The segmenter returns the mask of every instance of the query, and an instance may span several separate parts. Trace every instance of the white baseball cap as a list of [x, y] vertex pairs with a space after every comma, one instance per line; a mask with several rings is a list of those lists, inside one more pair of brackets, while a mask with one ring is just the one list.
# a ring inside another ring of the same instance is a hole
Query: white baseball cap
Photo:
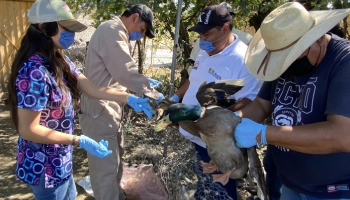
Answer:
[[71, 31], [75, 32], [79, 32], [84, 31], [88, 27], [76, 20], [70, 10], [70, 9], [66, 3], [61, 0], [36, 0], [29, 10], [28, 11], [27, 15], [28, 17], [28, 21], [33, 24], [43, 23], [50, 22], [57, 22], [62, 26]]

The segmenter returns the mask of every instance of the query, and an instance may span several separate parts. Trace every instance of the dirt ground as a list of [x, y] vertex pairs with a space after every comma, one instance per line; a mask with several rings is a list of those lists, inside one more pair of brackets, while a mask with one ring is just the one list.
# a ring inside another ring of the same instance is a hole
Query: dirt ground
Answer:
[[[13, 128], [9, 117], [10, 114], [8, 109], [2, 101], [0, 104], [0, 141], [1, 145], [0, 152], [0, 162], [3, 162], [0, 166], [0, 199], [34, 199], [32, 192], [30, 187], [18, 180], [15, 175], [15, 159], [17, 139], [18, 139], [17, 133]], [[125, 126], [125, 150], [124, 161], [132, 165], [143, 164], [149, 164], [160, 161], [163, 156], [164, 141], [160, 141], [160, 137], [146, 137], [146, 132], [142, 129], [146, 129], [149, 131], [151, 126], [149, 123], [139, 122], [135, 122], [129, 118], [137, 118], [130, 113]], [[88, 169], [88, 162], [86, 152], [79, 147], [75, 147], [73, 160], [74, 178], [75, 182], [76, 182], [89, 174]], [[94, 198], [86, 194], [83, 188], [76, 184], [78, 193], [76, 200], [93, 200]], [[75, 134], [81, 135], [81, 131], [78, 124], [75, 131]], [[171, 176], [163, 180], [171, 182]], [[172, 155], [175, 157], [181, 157], [186, 158], [182, 155]], [[169, 163], [169, 160], [163, 160], [163, 163]], [[183, 145], [178, 145], [177, 148], [183, 148]], [[177, 191], [173, 191], [172, 188], [168, 189], [174, 193]], [[157, 172], [159, 168], [154, 167]], [[172, 150], [172, 147], [166, 149]], [[141, 115], [140, 119], [144, 119]], [[142, 141], [137, 143], [134, 141]]]
[[[169, 128], [160, 134], [153, 131], [155, 120], [149, 121], [143, 116], [127, 110], [124, 125], [124, 139], [125, 153], [123, 157], [123, 161], [131, 165], [148, 164], [153, 164], [155, 172], [161, 179], [169, 196], [169, 200], [176, 199], [181, 199], [195, 190], [196, 179], [192, 171], [192, 166], [191, 159], [193, 155], [193, 148], [190, 142], [180, 136], [174, 128]], [[15, 175], [15, 158], [17, 139], [17, 132], [13, 129], [10, 121], [8, 108], [1, 101], [0, 106], [0, 141], [1, 145], [0, 152], [0, 187], [0, 199], [34, 199], [32, 192], [30, 187], [18, 180]], [[74, 179], [76, 182], [89, 174], [87, 156], [85, 151], [79, 147], [75, 147], [73, 159]], [[78, 193], [76, 200], [94, 200], [94, 198], [88, 195], [83, 188], [76, 184]], [[253, 199], [250, 193], [246, 191], [246, 186], [238, 188], [239, 199], [244, 200], [248, 198]], [[75, 134], [80, 135], [81, 131], [77, 124]], [[260, 153], [262, 155], [263, 149]]]

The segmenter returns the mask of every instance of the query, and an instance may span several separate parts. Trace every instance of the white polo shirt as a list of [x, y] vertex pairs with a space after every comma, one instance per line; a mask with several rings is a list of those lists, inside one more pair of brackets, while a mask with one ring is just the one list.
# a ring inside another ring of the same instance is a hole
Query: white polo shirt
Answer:
[[[220, 53], [210, 56], [204, 50], [200, 50], [197, 57], [189, 77], [190, 85], [183, 98], [182, 103], [193, 105], [198, 105], [199, 103], [196, 98], [196, 94], [201, 84], [205, 81], [208, 83], [213, 81], [231, 79], [245, 79], [246, 82], [243, 88], [229, 98], [238, 100], [246, 98], [254, 100], [261, 87], [262, 82], [253, 77], [248, 71], [244, 63], [244, 57], [248, 46], [241, 41], [241, 40], [236, 37], [235, 41], [222, 51]], [[197, 144], [205, 148], [205, 143], [198, 137], [192, 135], [180, 127], [179, 130], [184, 137]]]

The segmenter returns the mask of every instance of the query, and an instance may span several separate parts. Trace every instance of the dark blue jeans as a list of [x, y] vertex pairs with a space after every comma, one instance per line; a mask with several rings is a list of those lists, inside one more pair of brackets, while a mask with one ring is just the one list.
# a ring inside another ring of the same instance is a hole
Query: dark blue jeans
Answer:
[[266, 184], [269, 191], [269, 196], [270, 200], [280, 200], [281, 194], [280, 190], [281, 190], [282, 185], [278, 178], [278, 174], [277, 170], [272, 154], [270, 145], [268, 145], [266, 154], [265, 155], [263, 161], [264, 166], [266, 174]]
[[74, 200], [76, 197], [77, 193], [74, 180], [72, 175], [71, 175], [69, 180], [62, 184], [54, 188], [45, 188], [45, 178], [44, 173], [43, 173], [40, 178], [39, 183], [37, 186], [31, 185], [30, 186], [33, 190], [34, 195], [36, 200]]
[[[228, 183], [224, 186], [220, 183], [214, 183], [211, 174], [203, 174], [203, 170], [200, 164], [201, 160], [208, 163], [211, 159], [208, 154], [206, 149], [194, 143], [193, 143], [197, 152], [197, 157], [194, 161], [193, 165], [193, 169], [198, 179], [197, 185], [197, 189], [194, 196], [198, 200], [208, 199], [215, 200], [237, 200], [236, 181], [233, 179], [229, 179]], [[222, 174], [219, 172], [215, 172], [212, 174]]]

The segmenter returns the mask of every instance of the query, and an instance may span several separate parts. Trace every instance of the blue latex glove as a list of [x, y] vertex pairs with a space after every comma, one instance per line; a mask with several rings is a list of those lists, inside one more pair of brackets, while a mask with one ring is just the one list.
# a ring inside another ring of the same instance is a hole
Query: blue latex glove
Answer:
[[178, 103], [180, 100], [179, 95], [178, 97], [175, 93], [173, 96], [168, 99], [170, 100]]
[[156, 88], [160, 86], [161, 84], [162, 86], [162, 82], [159, 81], [154, 79], [148, 78], [147, 78], [149, 81], [151, 88]]
[[152, 114], [155, 114], [155, 111], [152, 110], [152, 108], [148, 102], [149, 98], [141, 98], [136, 96], [132, 94], [129, 97], [127, 102], [129, 106], [130, 106], [137, 112], [144, 112], [150, 120], [151, 118], [152, 120]]
[[[252, 147], [256, 145], [265, 144], [267, 144], [266, 137], [266, 130], [267, 126], [262, 124], [257, 123], [251, 120], [246, 118], [242, 118], [242, 122], [238, 124], [235, 130], [234, 135], [235, 140], [238, 147], [243, 148], [248, 148]], [[261, 142], [257, 144], [256, 137], [260, 132], [261, 130]]]
[[160, 101], [166, 98], [164, 96], [162, 93], [159, 93], [159, 98], [156, 100], [155, 101], [158, 105]]
[[98, 143], [94, 140], [84, 135], [82, 135], [79, 137], [80, 147], [82, 147], [83, 148], [92, 155], [93, 155], [100, 158], [106, 157], [112, 153], [112, 151], [107, 149], [108, 147], [108, 141], [101, 140], [100, 143]]

